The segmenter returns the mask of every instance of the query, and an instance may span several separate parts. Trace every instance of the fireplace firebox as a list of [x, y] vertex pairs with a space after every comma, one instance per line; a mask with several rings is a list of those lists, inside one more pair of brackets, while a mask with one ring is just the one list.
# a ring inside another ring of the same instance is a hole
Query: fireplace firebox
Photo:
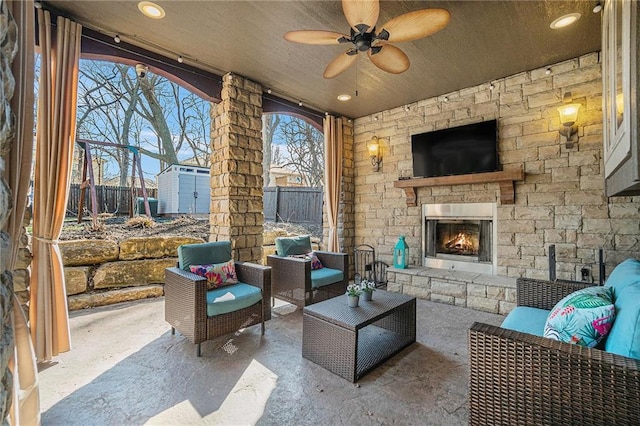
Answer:
[[433, 204], [423, 205], [423, 266], [462, 271], [495, 274], [497, 265], [496, 256], [496, 205], [492, 203], [470, 203], [468, 204]]

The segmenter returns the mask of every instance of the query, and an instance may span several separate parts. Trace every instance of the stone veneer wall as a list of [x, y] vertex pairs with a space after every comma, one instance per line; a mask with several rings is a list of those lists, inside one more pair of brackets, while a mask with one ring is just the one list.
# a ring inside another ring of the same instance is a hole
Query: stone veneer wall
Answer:
[[16, 243], [19, 244], [19, 248], [18, 257], [13, 272], [13, 289], [18, 299], [26, 314], [28, 314], [29, 290], [31, 275], [31, 270], [30, 266], [33, 256], [30, 236], [27, 232], [26, 228], [30, 225], [32, 218], [32, 206], [29, 206], [25, 211], [23, 219], [23, 226], [21, 231], [20, 238]]
[[[504, 170], [524, 167], [526, 179], [515, 184], [515, 205], [498, 205], [498, 276], [511, 277], [548, 278], [548, 248], [551, 243], [556, 245], [558, 279], [576, 279], [576, 271], [585, 264], [592, 267], [594, 279], [598, 280], [597, 255], [599, 247], [604, 247], [607, 272], [627, 257], [640, 257], [640, 197], [606, 197], [604, 193], [602, 134], [602, 93], [601, 66], [597, 52], [553, 65], [549, 75], [541, 68], [493, 81], [494, 89], [487, 83], [410, 104], [408, 111], [401, 107], [355, 120], [355, 204], [356, 244], [372, 244], [381, 260], [392, 263], [392, 250], [399, 235], [404, 234], [410, 247], [412, 265], [421, 265], [422, 224], [421, 205], [430, 203], [499, 202], [498, 184], [480, 184], [418, 188], [416, 207], [407, 207], [403, 190], [392, 187], [398, 176], [412, 176], [411, 135], [493, 119], [498, 119], [500, 162]], [[582, 107], [578, 116], [579, 142], [569, 150], [560, 140], [557, 107], [561, 105], [563, 94], [569, 90]], [[380, 173], [372, 172], [365, 145], [374, 134], [383, 139], [382, 150], [384, 159]]]
[[211, 105], [211, 184], [210, 241], [225, 240], [232, 241], [236, 260], [260, 263], [262, 259], [263, 208], [262, 139], [262, 89], [260, 85], [235, 74], [224, 75], [220, 103]]
[[14, 139], [15, 123], [11, 118], [13, 114], [10, 103], [15, 83], [11, 67], [16, 44], [16, 35], [14, 21], [4, 1], [0, 0], [0, 21], [3, 25], [0, 29], [0, 422], [5, 423], [11, 405], [13, 378], [8, 368], [9, 360], [14, 351], [14, 343], [12, 322], [13, 302], [13, 281], [12, 272], [7, 269], [9, 260], [8, 251], [12, 242], [5, 230], [12, 208], [11, 191], [3, 177], [5, 172], [5, 158], [9, 153]]

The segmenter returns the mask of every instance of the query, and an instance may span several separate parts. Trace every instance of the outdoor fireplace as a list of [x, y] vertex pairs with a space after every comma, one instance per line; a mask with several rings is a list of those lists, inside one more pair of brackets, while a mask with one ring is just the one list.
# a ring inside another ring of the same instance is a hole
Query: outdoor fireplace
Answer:
[[497, 261], [496, 250], [496, 205], [492, 203], [470, 203], [466, 204], [433, 204], [423, 205], [423, 266], [445, 269], [492, 274], [496, 272]]

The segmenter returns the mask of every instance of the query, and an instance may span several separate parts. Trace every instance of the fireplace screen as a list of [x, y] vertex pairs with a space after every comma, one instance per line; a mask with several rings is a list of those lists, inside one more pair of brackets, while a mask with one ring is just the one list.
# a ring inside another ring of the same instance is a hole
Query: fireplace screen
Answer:
[[431, 257], [450, 258], [454, 259], [463, 257], [467, 261], [486, 262], [491, 260], [491, 220], [426, 220], [426, 256]]

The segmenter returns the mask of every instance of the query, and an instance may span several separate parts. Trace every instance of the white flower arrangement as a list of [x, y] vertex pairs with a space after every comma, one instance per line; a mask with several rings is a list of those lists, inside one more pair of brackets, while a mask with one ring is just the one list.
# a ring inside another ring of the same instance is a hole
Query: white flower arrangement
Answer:
[[360, 285], [356, 284], [349, 284], [347, 287], [347, 295], [350, 296], [355, 296], [353, 297], [359, 296], [362, 294], [362, 290]]
[[362, 291], [370, 293], [376, 291], [376, 286], [374, 281], [369, 281], [365, 280], [361, 282], [360, 286]]

